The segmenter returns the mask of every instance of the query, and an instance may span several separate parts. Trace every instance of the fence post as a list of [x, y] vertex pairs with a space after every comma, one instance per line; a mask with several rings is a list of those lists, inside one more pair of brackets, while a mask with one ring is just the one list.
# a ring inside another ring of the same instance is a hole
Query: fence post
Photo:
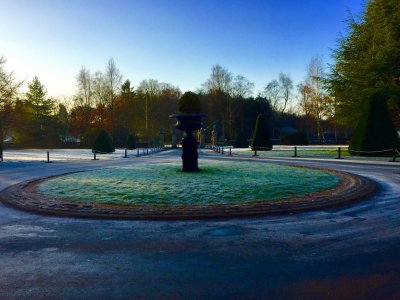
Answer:
[[294, 156], [291, 157], [298, 157], [297, 152], [297, 146], [295, 146], [294, 149]]
[[47, 159], [46, 163], [51, 163], [50, 158], [49, 151], [47, 151]]
[[224, 147], [222, 145], [221, 149], [221, 153], [224, 154]]
[[127, 158], [127, 149], [125, 147], [125, 153], [124, 158]]
[[232, 150], [231, 152], [232, 148], [230, 145], [229, 150], [229, 156], [233, 155], [232, 154]]
[[336, 159], [342, 159], [341, 154], [341, 147], [338, 147], [338, 157], [337, 155]]

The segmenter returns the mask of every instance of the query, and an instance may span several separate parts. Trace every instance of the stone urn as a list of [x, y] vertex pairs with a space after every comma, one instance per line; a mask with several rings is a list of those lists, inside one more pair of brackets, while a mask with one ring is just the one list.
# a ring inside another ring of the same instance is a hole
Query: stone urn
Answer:
[[191, 92], [187, 92], [178, 100], [178, 109], [179, 113], [171, 115], [170, 118], [176, 118], [177, 120], [175, 127], [176, 128], [185, 132], [185, 135], [181, 142], [182, 148], [182, 172], [195, 172], [199, 171], [198, 164], [198, 151], [197, 153], [198, 142], [194, 136], [192, 132], [199, 130], [203, 125], [201, 121], [202, 118], [208, 116], [204, 114], [200, 114], [201, 107], [200, 100], [196, 94]]
[[198, 142], [194, 136], [192, 132], [199, 130], [203, 125], [201, 121], [202, 117], [207, 117], [207, 115], [201, 114], [174, 114], [169, 117], [178, 119], [175, 128], [176, 128], [185, 132], [185, 135], [181, 142], [182, 148], [182, 172], [195, 172], [199, 171], [198, 166], [198, 154], [197, 150], [198, 146]]

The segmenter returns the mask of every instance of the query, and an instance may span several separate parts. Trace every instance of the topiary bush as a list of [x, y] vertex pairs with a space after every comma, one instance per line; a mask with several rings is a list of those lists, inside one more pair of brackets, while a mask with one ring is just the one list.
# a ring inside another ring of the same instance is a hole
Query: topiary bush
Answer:
[[126, 147], [128, 150], [132, 150], [136, 149], [137, 137], [135, 135], [131, 134], [130, 133], [127, 139], [127, 143]]
[[283, 145], [308, 145], [308, 142], [307, 135], [303, 132], [298, 131], [300, 132], [295, 132], [284, 134], [280, 138], [282, 146]]
[[267, 119], [264, 114], [260, 114], [257, 118], [254, 132], [251, 143], [251, 148], [254, 152], [254, 150], [263, 151], [272, 150], [272, 144], [270, 130]]
[[110, 136], [105, 130], [101, 130], [98, 136], [93, 145], [92, 150], [100, 153], [110, 153], [115, 152], [115, 148], [112, 140]]
[[392, 156], [392, 151], [372, 153], [366, 153], [370, 151], [382, 151], [390, 149], [399, 149], [399, 138], [396, 130], [390, 118], [387, 103], [389, 97], [387, 93], [383, 92], [377, 92], [370, 97], [365, 103], [357, 125], [353, 134], [349, 147], [349, 151], [352, 155], [369, 156]]
[[189, 91], [190, 92], [185, 92], [182, 96], [178, 101], [178, 111], [179, 113], [188, 114], [199, 114], [201, 111], [201, 103], [199, 98], [197, 94], [194, 93]]

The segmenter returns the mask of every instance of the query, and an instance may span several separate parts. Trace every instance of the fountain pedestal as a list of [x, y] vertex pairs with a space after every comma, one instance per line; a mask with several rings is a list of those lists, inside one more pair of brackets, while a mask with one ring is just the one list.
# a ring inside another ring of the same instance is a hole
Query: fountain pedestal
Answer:
[[185, 137], [181, 140], [182, 150], [182, 172], [199, 172], [198, 163], [198, 154], [197, 150], [198, 142], [194, 136], [193, 132], [200, 129], [203, 125], [200, 118], [207, 116], [203, 114], [175, 114], [170, 116], [170, 118], [177, 118], [177, 123], [175, 126], [177, 129], [185, 131]]

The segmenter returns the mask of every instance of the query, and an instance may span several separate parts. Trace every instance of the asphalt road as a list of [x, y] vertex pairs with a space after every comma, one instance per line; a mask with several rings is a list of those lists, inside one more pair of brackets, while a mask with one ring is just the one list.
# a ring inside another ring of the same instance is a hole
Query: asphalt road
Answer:
[[[400, 163], [369, 163], [332, 160], [279, 159], [258, 159], [259, 162], [291, 163], [343, 170], [371, 178], [381, 185], [381, 191], [371, 198], [349, 206], [321, 211], [282, 216], [256, 218], [196, 221], [109, 221], [53, 217], [31, 214], [0, 205], [0, 299], [202, 299], [303, 299], [400, 299]], [[140, 163], [181, 160], [176, 150], [145, 157], [104, 161], [59, 162], [48, 164], [38, 162], [26, 163], [3, 163], [0, 167], [0, 190], [18, 182], [65, 172]], [[239, 159], [205, 152], [199, 159]]]

